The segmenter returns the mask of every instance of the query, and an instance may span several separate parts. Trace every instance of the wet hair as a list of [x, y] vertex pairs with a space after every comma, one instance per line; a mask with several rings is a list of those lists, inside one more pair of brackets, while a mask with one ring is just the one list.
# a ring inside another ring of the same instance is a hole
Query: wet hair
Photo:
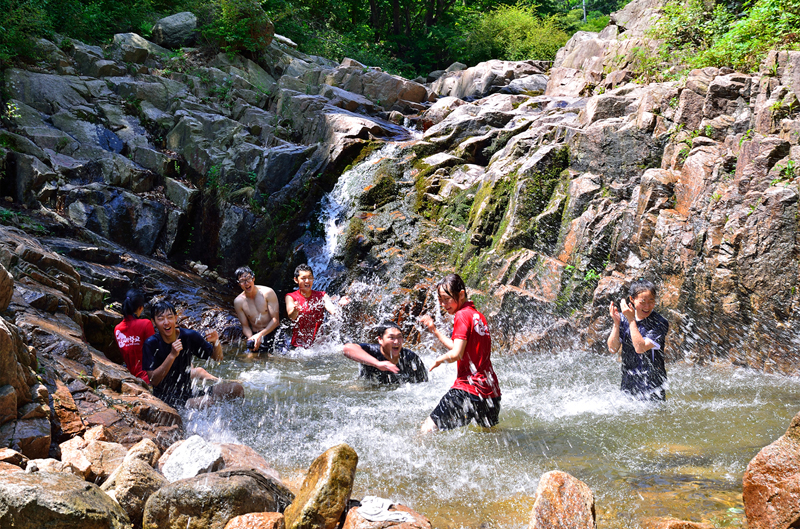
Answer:
[[137, 310], [145, 305], [145, 301], [144, 296], [140, 290], [132, 289], [126, 293], [126, 297], [122, 304], [122, 312], [124, 317], [133, 316]]
[[652, 282], [648, 280], [642, 279], [638, 279], [631, 284], [629, 288], [628, 293], [630, 299], [635, 299], [640, 294], [644, 292], [650, 292], [655, 298], [657, 295], [657, 289], [656, 285]]
[[312, 278], [314, 274], [312, 269], [311, 268], [308, 264], [299, 264], [295, 269], [294, 273], [294, 277], [295, 279], [299, 278], [300, 273], [303, 272], [309, 272], [312, 274]]
[[173, 304], [166, 300], [162, 300], [155, 303], [151, 306], [151, 319], [155, 319], [156, 317], [164, 313], [169, 312], [173, 314], [177, 315], [177, 312]]
[[254, 273], [250, 267], [246, 266], [243, 266], [238, 268], [235, 272], [235, 274], [237, 281], [244, 275], [249, 275], [253, 277], [254, 277]]
[[466, 298], [466, 287], [462, 278], [457, 274], [449, 274], [439, 281], [436, 286], [437, 293], [441, 289], [445, 293], [452, 298], [457, 301], [459, 300], [459, 292], [464, 291]]
[[382, 338], [387, 330], [392, 329], [396, 329], [402, 332], [399, 326], [394, 322], [388, 320], [381, 323], [376, 329], [377, 335]]

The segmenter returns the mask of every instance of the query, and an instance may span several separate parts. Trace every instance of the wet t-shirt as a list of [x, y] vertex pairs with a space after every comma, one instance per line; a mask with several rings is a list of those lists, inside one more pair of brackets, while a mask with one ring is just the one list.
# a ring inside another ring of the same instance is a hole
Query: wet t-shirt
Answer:
[[663, 386], [667, 379], [664, 356], [665, 340], [669, 328], [669, 324], [666, 319], [656, 312], [652, 312], [648, 317], [636, 322], [639, 331], [643, 338], [650, 341], [655, 346], [642, 354], [637, 354], [633, 345], [630, 333], [629, 323], [625, 316], [621, 316], [620, 331], [620, 340], [622, 347], [622, 373], [621, 390], [641, 398], [660, 400], [666, 398]]
[[[427, 371], [424, 364], [416, 353], [402, 347], [397, 365], [400, 373], [396, 374], [386, 371], [382, 371], [375, 367], [361, 364], [359, 377], [375, 383], [388, 384], [415, 383], [424, 382], [428, 381]], [[378, 344], [359, 344], [360, 347], [378, 361], [389, 361], [382, 353]]]
[[[211, 358], [213, 351], [213, 345], [205, 340], [201, 334], [192, 330], [179, 328], [179, 335], [183, 348], [171, 366], [170, 370], [161, 382], [153, 388], [154, 395], [172, 406], [183, 406], [192, 395], [190, 371], [192, 366], [192, 356], [204, 359]], [[155, 333], [144, 344], [142, 354], [142, 363], [145, 371], [153, 371], [162, 364], [171, 351], [172, 344], [164, 341], [159, 333]]]
[[298, 290], [288, 294], [294, 301], [298, 309], [299, 313], [298, 319], [295, 321], [292, 335], [291, 344], [294, 347], [301, 347], [308, 348], [314, 343], [318, 330], [324, 320], [325, 311], [324, 300], [325, 292], [321, 291], [312, 291], [311, 296], [307, 298]]
[[471, 394], [485, 398], [495, 398], [501, 396], [499, 383], [491, 362], [491, 338], [485, 317], [476, 310], [472, 302], [467, 302], [455, 315], [452, 339], [461, 339], [466, 341], [466, 348], [462, 357], [457, 363], [457, 378], [452, 388], [464, 390]]
[[147, 319], [140, 319], [135, 316], [128, 316], [119, 324], [115, 328], [115, 337], [126, 366], [131, 374], [143, 380], [149, 384], [149, 378], [142, 366], [142, 349], [145, 341], [154, 334], [153, 323]]

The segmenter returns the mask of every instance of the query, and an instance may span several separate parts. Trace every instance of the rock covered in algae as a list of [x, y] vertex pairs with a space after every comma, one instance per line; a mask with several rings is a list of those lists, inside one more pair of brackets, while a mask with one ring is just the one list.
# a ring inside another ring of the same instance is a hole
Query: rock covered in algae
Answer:
[[285, 522], [284, 515], [280, 513], [265, 512], [263, 513], [251, 513], [235, 517], [228, 522], [224, 529], [285, 529]]
[[343, 513], [352, 490], [358, 458], [354, 449], [346, 444], [340, 444], [329, 449], [317, 458], [310, 467], [301, 489], [295, 500], [285, 512], [287, 529], [334, 529]]
[[593, 493], [586, 484], [567, 473], [559, 471], [552, 471], [542, 475], [537, 491], [529, 529], [596, 529], [595, 510]]
[[792, 420], [787, 432], [777, 440], [764, 448], [750, 461], [743, 477], [743, 499], [748, 528], [753, 529], [782, 529], [790, 527], [797, 527], [800, 522], [800, 412]]
[[131, 525], [126, 514], [118, 504], [100, 490], [99, 486], [67, 473], [25, 472], [7, 473], [0, 482], [0, 527], [13, 527], [17, 529], [38, 529], [47, 528], [70, 529], [131, 529]]
[[279, 481], [256, 470], [248, 469], [232, 469], [200, 475], [168, 484], [150, 496], [145, 506], [142, 527], [146, 529], [223, 529], [232, 518], [244, 514], [256, 512], [281, 512], [294, 498], [293, 494]]

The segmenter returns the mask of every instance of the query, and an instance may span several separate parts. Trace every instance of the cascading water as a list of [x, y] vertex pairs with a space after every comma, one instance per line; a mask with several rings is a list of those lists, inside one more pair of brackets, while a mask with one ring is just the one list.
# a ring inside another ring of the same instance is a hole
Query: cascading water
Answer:
[[[595, 494], [599, 527], [636, 528], [643, 517], [667, 516], [734, 527], [742, 525], [741, 480], [747, 464], [757, 451], [783, 433], [795, 411], [800, 391], [799, 380], [721, 365], [698, 367], [681, 362], [668, 365], [669, 385], [667, 402], [662, 405], [633, 401], [619, 393], [620, 367], [614, 359], [582, 350], [562, 350], [514, 356], [495, 350], [492, 358], [503, 390], [501, 420], [495, 431], [482, 431], [473, 426], [424, 437], [418, 434], [419, 426], [455, 380], [455, 363], [434, 369], [429, 383], [392, 388], [367, 386], [357, 379], [358, 365], [342, 357], [336, 334], [299, 356], [270, 358], [254, 362], [229, 350], [223, 363], [207, 368], [220, 377], [241, 380], [247, 390], [245, 403], [221, 405], [185, 414], [187, 431], [215, 441], [246, 443], [264, 455], [292, 486], [298, 487], [309, 464], [323, 451], [339, 443], [349, 443], [360, 455], [353, 498], [376, 494], [407, 505], [429, 517], [436, 528], [491, 527], [506, 529], [527, 527], [539, 476], [550, 470], [565, 470], [588, 484]], [[386, 145], [343, 176], [323, 206], [326, 237], [306, 242], [306, 251], [320, 280], [333, 258], [350, 206], [371, 180], [377, 161], [395, 153], [396, 146]], [[393, 311], [379, 284], [364, 283], [349, 288], [359, 296], [371, 296], [380, 317]], [[415, 349], [429, 367], [442, 350], [427, 333]]]

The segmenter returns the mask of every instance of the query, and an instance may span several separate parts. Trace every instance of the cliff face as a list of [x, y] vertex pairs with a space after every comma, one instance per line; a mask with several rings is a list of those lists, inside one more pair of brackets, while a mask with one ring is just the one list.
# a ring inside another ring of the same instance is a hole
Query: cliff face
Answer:
[[[442, 97], [421, 116], [426, 129], [421, 142], [411, 148], [396, 198], [411, 192], [415, 199], [364, 208], [351, 228], [343, 259], [354, 252], [370, 266], [368, 273], [352, 270], [340, 284], [375, 273], [395, 286], [396, 300], [407, 299], [399, 312], [413, 315], [434, 305], [424, 291], [448, 270], [460, 271], [497, 324], [498, 344], [512, 351], [544, 351], [575, 335], [602, 353], [610, 324], [608, 306], [631, 280], [645, 276], [660, 285], [660, 307], [672, 324], [667, 347], [669, 357], [701, 363], [718, 359], [769, 371], [797, 374], [795, 324], [798, 299], [797, 188], [800, 130], [797, 96], [800, 86], [800, 52], [772, 52], [756, 75], [714, 68], [693, 71], [683, 82], [644, 84], [629, 82], [633, 74], [626, 69], [633, 39], [642, 44], [642, 24], [620, 13], [602, 34], [578, 34], [568, 43], [551, 72], [544, 93], [514, 88], [533, 83], [534, 72], [495, 61], [449, 75], [435, 85]], [[482, 92], [464, 95], [459, 78], [481, 79]], [[391, 226], [399, 214], [414, 226], [411, 238]], [[625, 9], [657, 13], [657, 6], [633, 5]]]

